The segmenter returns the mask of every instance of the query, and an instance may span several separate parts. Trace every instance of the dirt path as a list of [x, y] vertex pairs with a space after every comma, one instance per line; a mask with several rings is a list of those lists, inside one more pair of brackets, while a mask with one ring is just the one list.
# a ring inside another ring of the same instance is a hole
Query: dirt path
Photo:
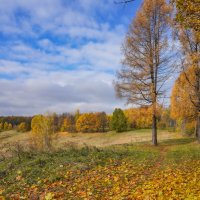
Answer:
[[146, 176], [144, 180], [141, 182], [140, 183], [140, 184], [145, 182], [151, 179], [154, 175], [155, 174], [160, 170], [163, 165], [165, 158], [166, 155], [168, 151], [168, 147], [167, 146], [163, 146], [159, 147], [161, 146], [157, 147], [161, 149], [160, 150], [158, 158], [152, 166], [144, 171], [144, 175]]

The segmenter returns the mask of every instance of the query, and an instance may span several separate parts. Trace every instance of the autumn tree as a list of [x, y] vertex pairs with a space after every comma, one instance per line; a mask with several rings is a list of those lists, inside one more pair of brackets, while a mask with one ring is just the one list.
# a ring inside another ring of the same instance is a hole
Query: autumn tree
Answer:
[[9, 124], [10, 123], [6, 122], [5, 121], [3, 129], [6, 131], [7, 129], [8, 131]]
[[138, 12], [136, 17], [131, 24], [124, 43], [123, 48], [124, 59], [123, 60], [123, 66], [120, 72], [118, 72], [118, 82], [116, 82], [116, 90], [119, 97], [127, 98], [127, 103], [142, 105], [148, 105], [152, 106], [152, 143], [157, 146], [157, 123], [156, 106], [159, 100], [162, 96], [164, 92], [163, 90], [163, 86], [168, 78], [171, 70], [170, 64], [172, 60], [172, 53], [169, 52], [168, 40], [169, 34], [169, 26], [171, 9], [165, 0], [144, 0], [141, 8]]
[[54, 131], [54, 125], [53, 116], [48, 114], [49, 115], [38, 115], [34, 116], [31, 122], [31, 129], [32, 127], [31, 135], [32, 141], [34, 146], [39, 149], [47, 149], [51, 148], [52, 144], [52, 138]]
[[3, 125], [2, 121], [0, 124], [0, 131], [3, 131], [4, 126]]
[[170, 129], [174, 130], [175, 126], [175, 120], [171, 117], [170, 113], [171, 115], [171, 107], [166, 107], [168, 108], [163, 108], [161, 113], [160, 114], [160, 119], [158, 123], [158, 127], [161, 129]]
[[195, 84], [195, 72], [192, 66], [186, 72], [182, 72], [179, 76], [174, 85], [173, 88], [171, 96], [171, 116], [174, 120], [178, 121], [177, 122], [179, 126], [179, 122], [182, 129], [184, 132], [186, 128], [186, 124], [189, 123], [193, 122], [197, 117], [198, 115], [198, 113], [194, 105], [191, 101], [190, 98], [191, 94], [193, 94], [195, 93], [194, 89], [191, 84], [190, 85], [187, 79], [188, 78], [192, 81], [192, 84]]
[[113, 113], [113, 115], [111, 121], [111, 126], [112, 130], [115, 130], [117, 132], [122, 132], [127, 130], [127, 121], [126, 117], [124, 113], [121, 109], [117, 108], [116, 108]]
[[75, 113], [75, 121], [77, 121], [81, 115], [81, 114], [79, 109], [77, 109]]
[[27, 129], [26, 124], [25, 122], [21, 122], [17, 127], [17, 131], [22, 132], [26, 132]]
[[[190, 10], [194, 11], [194, 15], [198, 15], [199, 16], [199, 1], [191, 0], [193, 1], [185, 1], [181, 0], [183, 1], [176, 1], [176, 3], [180, 2], [180, 4], [176, 4], [177, 9], [176, 13], [177, 15], [175, 28], [176, 32], [176, 35], [180, 42], [180, 48], [179, 48], [181, 59], [181, 64], [180, 64], [182, 72], [184, 73], [186, 80], [190, 85], [191, 91], [193, 91], [189, 93], [189, 99], [195, 108], [197, 114], [196, 119], [197, 138], [200, 144], [200, 31], [199, 27], [200, 23], [199, 18], [196, 21]], [[186, 73], [189, 68], [193, 69], [194, 73], [192, 77], [190, 76]]]
[[96, 115], [93, 113], [85, 113], [81, 115], [76, 122], [76, 130], [79, 132], [87, 133], [88, 132], [98, 132], [99, 126], [99, 122]]
[[176, 16], [175, 20], [180, 24], [186, 28], [187, 28], [191, 29], [195, 31], [199, 34], [200, 34], [200, 1], [198, 0], [172, 0], [173, 4], [174, 3], [176, 11]]
[[[132, 128], [150, 128], [152, 124], [152, 107], [150, 106], [141, 106], [143, 107], [131, 108], [124, 110], [125, 115], [127, 119], [129, 127]], [[163, 124], [166, 124], [166, 120], [164, 123], [163, 117], [164, 119], [164, 114], [165, 108], [162, 107], [164, 106], [158, 105], [157, 106], [157, 115], [156, 113], [158, 120], [158, 126], [162, 128], [162, 127], [166, 125]]]
[[75, 117], [71, 115], [69, 115], [65, 117], [62, 124], [61, 129], [62, 132], [66, 131], [67, 132], [75, 132], [76, 131], [75, 128]]
[[124, 111], [126, 117], [130, 128], [150, 128], [152, 124], [152, 111], [150, 107], [144, 106], [146, 107], [132, 108], [128, 109]]
[[108, 130], [109, 120], [105, 112], [100, 112], [95, 114], [97, 115], [97, 117], [96, 115], [98, 122], [99, 120], [98, 125], [99, 123], [98, 132], [105, 132], [106, 130], [107, 128]]
[[12, 124], [10, 122], [8, 125], [8, 130], [12, 130], [13, 128]]
[[55, 129], [52, 131], [56, 132], [60, 131], [59, 124], [59, 117], [56, 113], [52, 113], [54, 114], [51, 114], [51, 116], [53, 123], [52, 121], [53, 125], [53, 129]]

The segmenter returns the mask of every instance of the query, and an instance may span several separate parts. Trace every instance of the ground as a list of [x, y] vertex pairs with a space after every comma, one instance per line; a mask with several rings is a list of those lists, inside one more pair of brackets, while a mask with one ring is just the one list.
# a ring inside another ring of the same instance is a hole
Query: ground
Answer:
[[[54, 146], [60, 147], [64, 147], [70, 143], [77, 144], [75, 145], [82, 146], [86, 144], [86, 145], [90, 146], [103, 147], [113, 145], [132, 143], [139, 142], [144, 142], [151, 141], [151, 131], [147, 129], [142, 129], [138, 130], [135, 130], [121, 133], [117, 133], [112, 131], [105, 133], [68, 133], [64, 132], [56, 134], [56, 138], [54, 141]], [[19, 141], [24, 144], [28, 143], [30, 133], [20, 133], [13, 130], [12, 131], [8, 131], [0, 133], [0, 147], [7, 143], [11, 143]], [[160, 130], [158, 133], [158, 140], [161, 141], [168, 139], [175, 139], [182, 138], [182, 135], [178, 133], [171, 132], [164, 130]]]
[[[149, 141], [151, 137], [150, 130], [141, 130], [123, 133], [91, 134], [80, 134], [76, 135], [72, 134], [60, 133], [57, 139], [57, 145], [62, 145], [62, 149], [49, 152], [21, 152], [21, 157], [18, 157], [2, 159], [0, 163], [0, 189], [2, 198], [19, 199], [44, 199], [48, 200], [57, 199], [92, 199], [101, 199], [105, 200], [112, 199], [116, 200], [125, 199], [186, 199], [190, 200], [200, 199], [200, 145], [192, 138], [184, 137], [177, 133], [169, 133], [166, 131], [160, 131], [159, 136], [159, 147], [152, 147]], [[1, 143], [7, 141], [13, 142], [20, 138], [20, 133], [18, 136], [13, 132], [9, 132], [10, 136], [6, 138], [4, 132], [1, 136]], [[24, 144], [26, 141], [27, 134], [21, 134]]]

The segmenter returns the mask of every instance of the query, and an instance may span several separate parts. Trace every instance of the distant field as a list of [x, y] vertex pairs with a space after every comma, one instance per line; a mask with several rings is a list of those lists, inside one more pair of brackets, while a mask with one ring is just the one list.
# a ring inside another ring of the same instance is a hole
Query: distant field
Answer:
[[[66, 143], [71, 142], [79, 145], [83, 145], [85, 144], [91, 146], [101, 147], [113, 145], [140, 142], [144, 142], [151, 141], [151, 130], [147, 130], [143, 129], [141, 130], [137, 130], [120, 133], [111, 132], [105, 133], [80, 133], [76, 134], [62, 133], [58, 134], [57, 144], [62, 146]], [[160, 141], [168, 139], [179, 138], [183, 137], [179, 134], [161, 130], [162, 131], [158, 131], [158, 140]]]
[[[105, 133], [68, 133], [62, 132], [64, 133], [59, 133], [56, 135], [56, 139], [54, 141], [54, 145], [59, 148], [65, 147], [68, 143], [69, 143], [80, 146], [86, 145], [91, 146], [101, 147], [120, 144], [123, 144], [139, 142], [146, 142], [151, 141], [151, 130], [146, 129], [142, 129], [140, 130], [136, 130], [120, 133], [111, 132]], [[9, 131], [5, 132], [1, 132], [0, 135], [0, 146], [1, 146], [6, 143], [20, 142], [21, 143], [26, 144], [28, 143], [29, 135], [31, 133], [19, 133], [15, 131]], [[158, 140], [161, 141], [168, 139], [175, 139], [182, 138], [182, 135], [179, 133], [170, 132], [163, 130], [159, 130], [158, 133]]]

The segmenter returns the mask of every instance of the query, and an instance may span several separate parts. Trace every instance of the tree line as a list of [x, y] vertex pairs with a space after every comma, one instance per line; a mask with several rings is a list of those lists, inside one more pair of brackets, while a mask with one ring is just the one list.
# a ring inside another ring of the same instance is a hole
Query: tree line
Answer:
[[0, 131], [5, 131], [14, 129], [19, 131], [22, 132], [30, 131], [31, 129], [31, 123], [32, 117], [22, 116], [1, 116], [0, 119]]
[[[50, 123], [52, 127], [53, 132], [65, 132], [74, 133], [78, 132], [85, 133], [92, 133], [97, 132], [102, 133], [114, 130], [118, 132], [122, 132], [127, 130], [151, 128], [152, 119], [151, 117], [152, 107], [146, 106], [135, 108], [131, 108], [124, 110], [116, 108], [111, 115], [104, 112], [98, 112], [82, 113], [78, 110], [74, 113], [68, 113], [58, 114], [54, 113], [41, 115], [37, 115], [30, 117], [20, 117], [16, 116], [8, 117], [0, 117], [0, 130], [5, 131], [14, 129], [20, 132], [27, 132], [33, 130], [33, 124], [43, 127], [42, 126], [45, 116], [51, 118]], [[171, 119], [170, 108], [165, 108], [158, 104], [157, 116], [158, 114], [158, 124], [161, 129], [173, 127], [175, 128], [175, 120]]]

